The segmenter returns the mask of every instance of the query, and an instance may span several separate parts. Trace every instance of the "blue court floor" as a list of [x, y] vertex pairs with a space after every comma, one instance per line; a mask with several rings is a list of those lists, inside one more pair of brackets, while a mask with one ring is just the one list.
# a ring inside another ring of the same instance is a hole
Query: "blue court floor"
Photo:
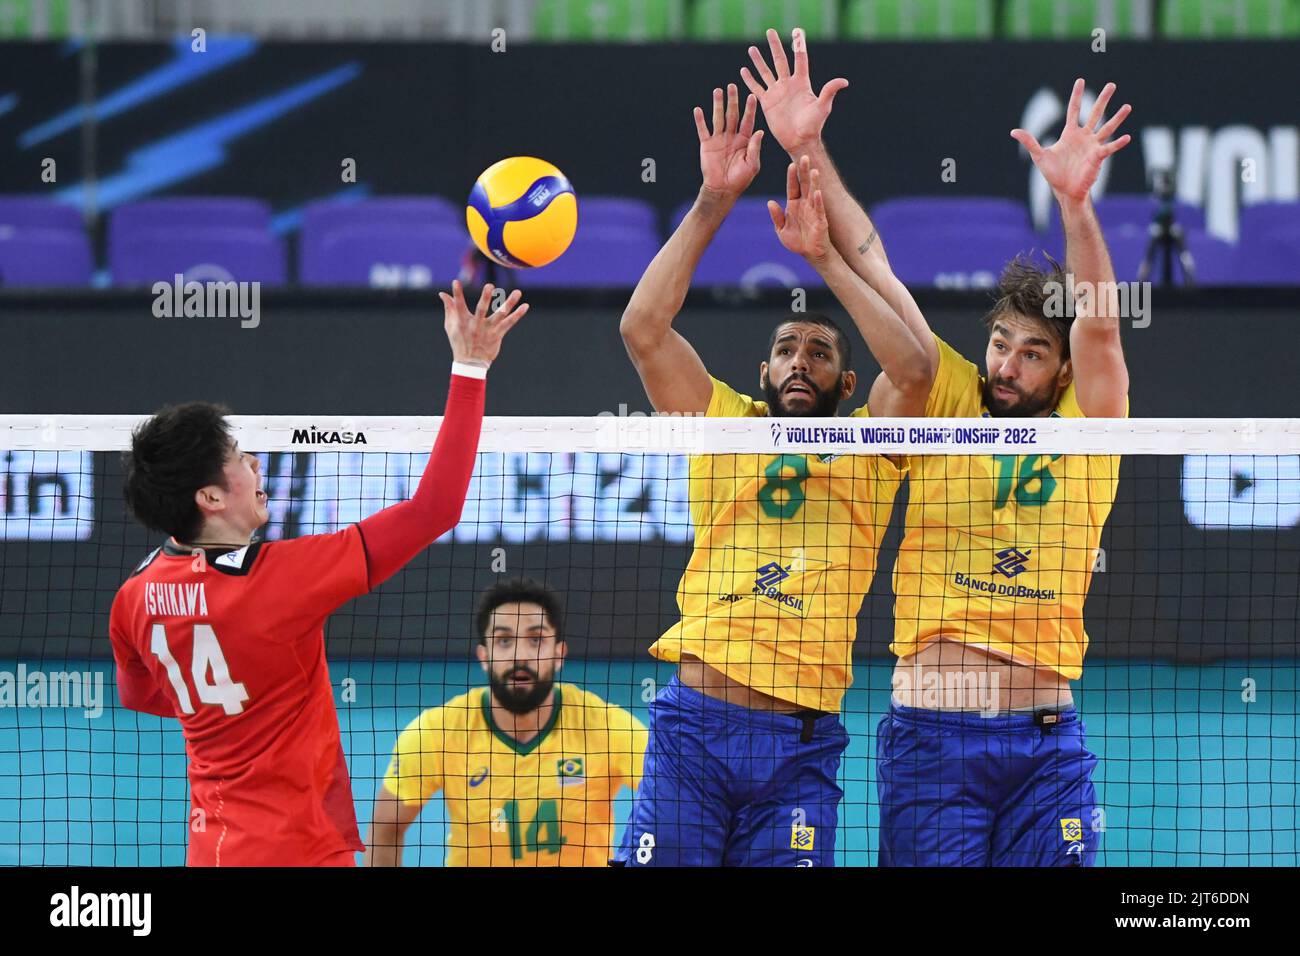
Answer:
[[[1181, 667], [1160, 663], [1092, 663], [1075, 693], [1100, 767], [1094, 778], [1106, 819], [1099, 863], [1114, 866], [1297, 866], [1297, 661]], [[110, 665], [60, 662], [59, 670], [89, 669], [104, 676], [105, 710], [94, 720], [77, 710], [0, 707], [0, 865], [181, 865], [184, 861], [188, 799], [184, 746], [178, 723], [118, 709]], [[375, 790], [398, 731], [423, 708], [434, 706], [482, 681], [481, 669], [468, 661], [396, 662], [333, 661], [331, 671], [363, 836]], [[838, 861], [842, 865], [875, 865], [878, 831], [874, 768], [875, 726], [887, 705], [891, 665], [884, 661], [859, 664], [844, 710], [852, 742], [840, 774], [846, 802], [841, 806]], [[657, 662], [571, 660], [563, 677], [647, 718], [642, 696], [672, 673]], [[408, 835], [405, 865], [442, 865], [445, 823], [441, 801], [433, 800]], [[343, 702], [343, 681], [355, 680], [355, 702]], [[622, 794], [615, 819], [625, 819], [631, 795]], [[16, 672], [17, 662], [0, 662], [0, 671]]]

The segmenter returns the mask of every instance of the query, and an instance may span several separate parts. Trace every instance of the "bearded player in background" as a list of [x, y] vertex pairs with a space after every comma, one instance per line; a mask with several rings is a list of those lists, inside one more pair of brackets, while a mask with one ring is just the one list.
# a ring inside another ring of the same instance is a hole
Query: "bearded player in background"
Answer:
[[198, 401], [164, 409], [137, 429], [124, 459], [126, 502], [142, 525], [169, 536], [122, 585], [111, 607], [110, 631], [120, 697], [126, 708], [180, 720], [187, 747], [192, 808], [187, 863], [192, 866], [352, 866], [361, 845], [325, 655], [324, 620], [343, 603], [380, 585], [458, 522], [474, 465], [483, 413], [486, 375], [504, 336], [528, 310], [514, 291], [497, 311], [489, 311], [493, 287], [485, 286], [475, 311], [468, 308], [459, 282], [450, 296], [440, 292], [453, 361], [446, 413], [425, 470], [413, 496], [339, 532], [267, 543], [253, 535], [269, 519], [258, 459], [237, 447], [221, 407]]
[[614, 799], [625, 785], [634, 791], [639, 783], [646, 740], [645, 727], [627, 711], [574, 684], [557, 682], [567, 651], [561, 601], [556, 593], [534, 580], [520, 579], [499, 582], [482, 593], [475, 612], [476, 656], [490, 683], [420, 713], [401, 733], [375, 803], [365, 862], [368, 866], [400, 866], [407, 830], [433, 795], [443, 793], [450, 822], [446, 866], [605, 866], [612, 848]]

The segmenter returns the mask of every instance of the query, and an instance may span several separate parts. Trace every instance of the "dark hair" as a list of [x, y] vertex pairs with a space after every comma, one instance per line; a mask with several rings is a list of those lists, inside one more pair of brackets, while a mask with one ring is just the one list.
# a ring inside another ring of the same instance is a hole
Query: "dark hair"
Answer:
[[555, 631], [557, 641], [564, 641], [563, 630], [563, 609], [559, 596], [543, 584], [532, 579], [520, 577], [495, 583], [482, 592], [476, 604], [475, 613], [475, 629], [477, 641], [485, 644], [486, 633], [493, 613], [500, 606], [510, 603], [533, 603], [542, 607], [548, 621]]
[[174, 536], [178, 541], [187, 542], [197, 537], [203, 522], [203, 516], [195, 501], [195, 491], [207, 485], [225, 486], [223, 468], [233, 442], [224, 416], [230, 411], [223, 406], [205, 402], [191, 402], [162, 409], [133, 432], [130, 451], [123, 453], [124, 499], [131, 512], [145, 527]]
[[[982, 320], [986, 328], [991, 332], [995, 322], [1004, 315], [1015, 314], [1041, 322], [1051, 338], [1061, 346], [1063, 360], [1070, 358], [1069, 334], [1073, 318], [1073, 308], [1066, 308], [1062, 298], [1060, 315], [1048, 315], [1045, 305], [1053, 293], [1063, 296], [1069, 294], [1065, 274], [1060, 264], [1047, 253], [1042, 254], [1051, 267], [1047, 270], [1040, 269], [1030, 256], [1018, 255], [1005, 266], [994, 292], [995, 303]], [[1057, 292], [1050, 286], [1056, 284]]]
[[851, 346], [849, 338], [841, 327], [827, 315], [819, 313], [801, 313], [793, 312], [780, 320], [773, 329], [768, 342], [767, 354], [769, 358], [776, 343], [778, 332], [783, 325], [793, 322], [812, 324], [826, 328], [834, 333], [835, 344], [840, 360], [840, 372], [848, 370], [851, 364]]

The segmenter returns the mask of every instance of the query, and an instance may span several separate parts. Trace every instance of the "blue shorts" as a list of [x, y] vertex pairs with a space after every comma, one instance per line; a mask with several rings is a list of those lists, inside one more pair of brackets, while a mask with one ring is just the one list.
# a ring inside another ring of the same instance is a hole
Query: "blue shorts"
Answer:
[[893, 705], [879, 725], [877, 740], [877, 783], [881, 809], [880, 866], [1092, 866], [1102, 831], [1091, 777], [1098, 759], [1085, 747], [1083, 724], [1074, 708], [1061, 711], [1057, 722], [1040, 724], [1032, 713], [986, 717], [971, 712], [941, 712]]
[[620, 848], [611, 862], [620, 866], [833, 866], [838, 806], [843, 794], [836, 778], [849, 737], [836, 715], [827, 714], [814, 719], [751, 709], [708, 697], [684, 685], [675, 676], [650, 705], [649, 738], [642, 777]]

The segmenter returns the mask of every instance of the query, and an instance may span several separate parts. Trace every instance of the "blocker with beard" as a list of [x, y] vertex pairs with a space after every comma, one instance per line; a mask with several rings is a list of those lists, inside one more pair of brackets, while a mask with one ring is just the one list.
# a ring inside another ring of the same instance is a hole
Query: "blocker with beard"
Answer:
[[[676, 665], [676, 674], [650, 705], [650, 735], [643, 778], [614, 864], [632, 866], [741, 865], [829, 866], [834, 862], [841, 790], [836, 779], [849, 738], [838, 714], [851, 679], [856, 613], [875, 573], [878, 549], [902, 475], [901, 462], [879, 454], [824, 456], [692, 455], [688, 484], [695, 545], [677, 591], [680, 618], [649, 650], [654, 657]], [[621, 335], [656, 411], [732, 418], [834, 416], [857, 391], [848, 336], [831, 317], [794, 312], [777, 323], [754, 371], [767, 401], [755, 400], [709, 374], [696, 350], [672, 327], [699, 261], [732, 208], [758, 172], [762, 131], [754, 131], [757, 97], [749, 96], [742, 116], [735, 83], [713, 92], [711, 129], [699, 107], [694, 110], [703, 183], [694, 205], [643, 275], [622, 317]], [[883, 369], [871, 403], [871, 415], [921, 415], [929, 382], [928, 353], [895, 309], [853, 270], [831, 239], [819, 169], [793, 153], [786, 174], [786, 206], [768, 205], [781, 244], [816, 270], [850, 317]], [[866, 417], [869, 407], [861, 404], [850, 416]]]
[[632, 714], [573, 684], [556, 682], [567, 652], [560, 597], [543, 585], [524, 578], [497, 583], [481, 594], [476, 611], [477, 657], [490, 683], [423, 712], [401, 732], [376, 800], [365, 855], [366, 866], [400, 866], [408, 829], [432, 796], [441, 793], [450, 822], [445, 866], [604, 866], [610, 853], [614, 821], [613, 800], [624, 785], [635, 790], [640, 780], [646, 731]]

